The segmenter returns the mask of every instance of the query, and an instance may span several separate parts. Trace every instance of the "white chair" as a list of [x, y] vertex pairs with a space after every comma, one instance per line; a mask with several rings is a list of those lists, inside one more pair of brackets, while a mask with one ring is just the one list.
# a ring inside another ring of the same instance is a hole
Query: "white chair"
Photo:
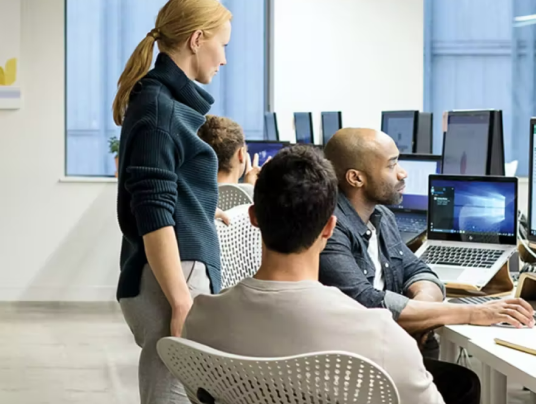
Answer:
[[255, 274], [260, 266], [261, 260], [262, 244], [260, 230], [251, 224], [248, 211], [250, 204], [237, 206], [226, 212], [230, 219], [230, 225], [226, 225], [220, 221], [216, 221], [216, 226], [219, 239], [221, 254], [221, 275], [222, 289], [233, 286], [242, 280]]
[[354, 404], [396, 404], [400, 402], [398, 392], [390, 376], [381, 368], [367, 359], [354, 354], [343, 352], [323, 352], [279, 358], [254, 358], [228, 354], [188, 340], [172, 337], [165, 337], [158, 342], [157, 349], [160, 357], [170, 371], [183, 385], [191, 401], [196, 404]]
[[226, 211], [240, 205], [253, 203], [251, 196], [243, 189], [239, 186], [234, 184], [222, 184], [218, 186], [219, 195], [218, 196], [218, 206], [221, 210]]

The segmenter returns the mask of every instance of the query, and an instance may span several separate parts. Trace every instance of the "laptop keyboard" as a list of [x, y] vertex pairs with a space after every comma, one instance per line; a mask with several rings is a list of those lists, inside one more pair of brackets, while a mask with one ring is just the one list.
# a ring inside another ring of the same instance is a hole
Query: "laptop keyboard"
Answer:
[[491, 268], [503, 253], [505, 251], [492, 249], [471, 248], [457, 247], [435, 246], [429, 246], [420, 258], [426, 263], [430, 265], [446, 265], [464, 267]]
[[427, 221], [425, 217], [415, 216], [396, 216], [396, 221], [400, 232], [411, 233], [420, 233], [426, 230], [427, 226]]
[[[466, 297], [456, 298], [449, 300], [449, 303], [462, 304], [481, 304], [486, 303], [492, 301], [496, 301], [504, 298], [500, 297], [492, 296], [487, 296], [483, 297], [479, 296], [480, 297]], [[536, 321], [536, 310], [533, 315], [533, 317]]]

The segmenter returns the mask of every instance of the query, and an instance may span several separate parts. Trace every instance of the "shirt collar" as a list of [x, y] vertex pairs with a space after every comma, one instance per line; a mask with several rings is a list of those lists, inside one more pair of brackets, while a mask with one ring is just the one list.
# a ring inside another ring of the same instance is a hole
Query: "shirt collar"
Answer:
[[[339, 208], [346, 217], [350, 219], [351, 223], [354, 225], [360, 236], [369, 239], [371, 235], [370, 230], [360, 217], [355, 209], [343, 192], [339, 192], [338, 200], [338, 204]], [[377, 234], [379, 234], [380, 227], [382, 216], [382, 212], [376, 207], [373, 212], [370, 218], [370, 222], [373, 224], [376, 229]]]

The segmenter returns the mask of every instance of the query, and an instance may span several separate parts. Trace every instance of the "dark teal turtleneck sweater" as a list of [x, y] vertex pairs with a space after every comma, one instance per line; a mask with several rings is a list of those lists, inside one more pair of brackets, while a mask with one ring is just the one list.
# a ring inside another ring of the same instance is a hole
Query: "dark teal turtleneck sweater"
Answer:
[[214, 222], [218, 196], [217, 179], [217, 158], [212, 148], [198, 137], [197, 131], [205, 121], [205, 116], [214, 101], [212, 97], [188, 78], [178, 66], [165, 54], [161, 52], [156, 61], [155, 66], [133, 89], [121, 132], [118, 177], [118, 218], [123, 237], [120, 261], [121, 271], [116, 298], [133, 297], [139, 294], [142, 269], [147, 262], [142, 236], [167, 226], [173, 226], [177, 237], [181, 260], [204, 262], [207, 267], [213, 293], [219, 292], [221, 285], [219, 244]]

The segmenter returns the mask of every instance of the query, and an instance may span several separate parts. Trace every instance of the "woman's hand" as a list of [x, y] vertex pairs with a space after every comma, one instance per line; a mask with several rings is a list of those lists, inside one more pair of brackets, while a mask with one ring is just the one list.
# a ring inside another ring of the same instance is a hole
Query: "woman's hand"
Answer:
[[176, 337], [181, 337], [182, 331], [184, 326], [185, 320], [190, 310], [193, 303], [193, 299], [189, 293], [184, 295], [181, 299], [180, 304], [172, 309], [172, 314], [171, 319], [170, 330], [171, 336]]
[[217, 208], [216, 211], [215, 215], [215, 219], [219, 219], [219, 220], [223, 221], [224, 224], [228, 225], [230, 224], [230, 220], [227, 214], [219, 208]]
[[[253, 156], [253, 164], [249, 153], [247, 153], [246, 167], [245, 171], [244, 182], [255, 186], [256, 181], [261, 170], [261, 168], [259, 165], [259, 157], [257, 153]], [[265, 162], [265, 165], [271, 158], [270, 156]]]

